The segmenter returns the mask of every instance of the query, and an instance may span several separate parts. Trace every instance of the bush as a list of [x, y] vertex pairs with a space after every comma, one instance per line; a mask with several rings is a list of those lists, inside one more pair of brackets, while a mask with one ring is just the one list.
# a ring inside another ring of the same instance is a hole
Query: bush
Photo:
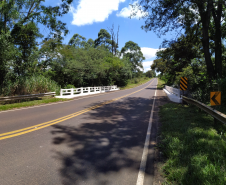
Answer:
[[134, 81], [135, 84], [139, 83], [139, 79], [137, 78], [135, 78]]
[[64, 88], [65, 89], [77, 88], [75, 86], [71, 84], [67, 84]]
[[4, 96], [25, 95], [28, 94], [34, 94], [50, 92], [56, 92], [56, 94], [59, 94], [60, 92], [60, 86], [54, 81], [41, 75], [33, 75], [35, 76], [25, 78], [21, 77], [17, 78], [15, 82], [8, 81], [3, 87], [1, 90], [1, 94]]

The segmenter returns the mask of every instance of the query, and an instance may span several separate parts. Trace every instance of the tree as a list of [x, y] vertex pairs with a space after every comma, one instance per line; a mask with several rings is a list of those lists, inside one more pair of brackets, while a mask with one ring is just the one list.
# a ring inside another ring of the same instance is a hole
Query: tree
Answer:
[[135, 44], [133, 41], [130, 41], [126, 42], [124, 47], [121, 50], [121, 55], [122, 53], [124, 58], [125, 57], [129, 59], [132, 65], [132, 71], [139, 71], [139, 67], [142, 68], [143, 68], [142, 61], [145, 60], [145, 56], [144, 58], [142, 51], [141, 53], [141, 49], [136, 42]]
[[[214, 79], [222, 76], [222, 45], [221, 41], [222, 37], [222, 31], [221, 27], [223, 26], [221, 20], [225, 18], [225, 11], [226, 5], [224, 0], [182, 0], [178, 1], [172, 0], [164, 0], [160, 1], [150, 0], [141, 0], [139, 4], [133, 7], [138, 7], [144, 11], [149, 13], [145, 15], [146, 17], [145, 26], [141, 27], [147, 31], [154, 30], [160, 35], [172, 30], [180, 28], [185, 29], [185, 32], [188, 33], [192, 30], [201, 31], [201, 38], [204, 55], [209, 78]], [[213, 39], [215, 55], [215, 65], [213, 60], [211, 59], [210, 46], [210, 30], [213, 34]]]
[[86, 49], [90, 48], [94, 48], [94, 43], [93, 39], [89, 38], [91, 39], [87, 39], [89, 40], [85, 43], [85, 47]]
[[103, 29], [101, 29], [98, 34], [98, 38], [94, 41], [95, 47], [100, 46], [102, 45], [110, 51], [111, 40], [111, 36], [107, 30]]
[[150, 78], [155, 77], [156, 77], [156, 74], [154, 70], [148, 70], [145, 74], [145, 76]]
[[11, 32], [11, 35], [14, 40], [13, 42], [19, 51], [20, 54], [18, 55], [14, 58], [13, 67], [15, 73], [19, 76], [24, 76], [29, 73], [28, 72], [28, 68], [32, 69], [31, 68], [33, 64], [38, 57], [38, 49], [37, 45], [38, 45], [37, 41], [35, 41], [43, 36], [39, 33], [37, 26], [34, 22], [28, 22], [27, 24], [18, 26], [16, 24]]
[[[53, 36], [58, 38], [59, 40], [62, 39], [61, 34], [63, 32], [65, 36], [68, 32], [65, 26], [66, 24], [57, 19], [68, 12], [72, 0], [63, 0], [61, 4], [55, 7], [49, 6], [44, 6], [44, 0], [2, 0], [0, 3], [0, 33], [8, 42], [3, 42], [1, 47], [9, 49], [14, 52], [10, 52], [7, 54], [12, 54], [10, 57], [11, 60], [7, 62], [0, 56], [0, 64], [4, 69], [3, 65], [9, 65], [10, 61], [10, 69], [13, 68], [16, 75], [26, 75], [32, 67], [33, 65], [32, 61], [36, 60], [38, 56], [37, 39], [38, 38], [42, 37], [39, 30], [37, 25], [41, 24], [47, 27], [50, 31], [45, 39], [49, 39]], [[4, 79], [1, 78], [1, 85]]]
[[114, 55], [118, 54], [115, 52], [117, 52], [118, 44], [119, 28], [119, 27], [118, 25], [117, 37], [117, 42], [116, 40], [116, 36], [114, 32], [114, 25], [113, 23], [112, 28], [109, 28], [109, 30], [111, 34], [111, 40], [112, 54]]
[[1, 88], [3, 85], [3, 83], [5, 83], [10, 80], [6, 78], [8, 71], [9, 73], [10, 67], [9, 63], [10, 64], [14, 58], [14, 56], [18, 54], [18, 49], [17, 51], [12, 43], [13, 41], [9, 31], [3, 33], [3, 29], [0, 34], [0, 95], [1, 93]]
[[165, 49], [158, 52], [157, 53], [157, 60], [154, 60], [154, 64], [150, 67], [153, 69], [159, 70], [157, 71], [160, 72], [167, 74], [168, 78], [168, 83], [170, 84], [174, 82], [176, 76], [176, 72], [182, 72], [182, 69], [190, 65], [191, 66], [196, 70], [198, 69], [197, 66], [192, 63], [193, 58], [194, 59], [199, 59], [204, 57], [201, 53], [201, 49], [200, 43], [199, 45], [200, 40], [189, 35], [185, 36], [183, 35], [176, 40], [169, 42], [170, 41], [165, 41], [164, 40], [163, 45]]
[[86, 38], [78, 34], [74, 34], [70, 40], [68, 44], [69, 45], [70, 45], [76, 48], [81, 48], [85, 47], [86, 42]]

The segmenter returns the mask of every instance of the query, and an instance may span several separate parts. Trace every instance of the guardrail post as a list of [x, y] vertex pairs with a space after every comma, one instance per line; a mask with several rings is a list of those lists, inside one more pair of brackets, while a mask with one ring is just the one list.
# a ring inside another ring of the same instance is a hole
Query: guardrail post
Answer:
[[217, 122], [217, 119], [215, 117], [214, 119], [214, 124], [218, 123]]
[[60, 96], [63, 96], [63, 89], [61, 89], [60, 92]]
[[73, 88], [71, 88], [71, 96], [73, 96], [74, 95]]
[[[185, 102], [182, 98], [182, 103], [184, 106]], [[184, 91], [182, 89], [182, 96], [184, 96]]]
[[90, 87], [88, 87], [88, 95], [90, 92]]

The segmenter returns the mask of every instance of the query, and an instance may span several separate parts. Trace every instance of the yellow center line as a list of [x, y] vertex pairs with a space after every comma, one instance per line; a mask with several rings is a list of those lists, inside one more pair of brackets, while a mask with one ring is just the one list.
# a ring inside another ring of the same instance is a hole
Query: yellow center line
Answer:
[[90, 111], [103, 106], [110, 103], [118, 100], [133, 94], [138, 92], [144, 89], [152, 84], [154, 80], [150, 83], [150, 84], [143, 88], [139, 90], [129, 94], [105, 102], [82, 110], [66, 116], [56, 119], [46, 122], [32, 126], [17, 130], [0, 134], [0, 140], [1, 140], [14, 137], [21, 135], [38, 130], [64, 121], [80, 115], [82, 114]]

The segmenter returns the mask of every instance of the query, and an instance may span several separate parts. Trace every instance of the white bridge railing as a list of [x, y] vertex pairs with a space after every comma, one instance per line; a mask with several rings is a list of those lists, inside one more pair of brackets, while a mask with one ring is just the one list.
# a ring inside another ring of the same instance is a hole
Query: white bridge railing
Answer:
[[168, 86], [165, 85], [165, 88], [163, 89], [166, 93], [169, 99], [174, 102], [179, 103], [183, 102], [182, 101], [182, 99], [180, 97], [181, 94], [180, 89], [178, 89]]
[[165, 85], [165, 89], [172, 94], [176, 95], [176, 96], [180, 97], [181, 94], [179, 93], [181, 93], [180, 89], [175, 88], [168, 86]]
[[61, 89], [60, 94], [60, 96], [56, 96], [56, 98], [71, 98], [79, 96], [83, 96], [93, 94], [100, 93], [104, 92], [111, 91], [119, 90], [116, 85], [112, 85], [114, 86], [107, 86], [91, 87], [83, 87], [77, 88], [65, 89]]

